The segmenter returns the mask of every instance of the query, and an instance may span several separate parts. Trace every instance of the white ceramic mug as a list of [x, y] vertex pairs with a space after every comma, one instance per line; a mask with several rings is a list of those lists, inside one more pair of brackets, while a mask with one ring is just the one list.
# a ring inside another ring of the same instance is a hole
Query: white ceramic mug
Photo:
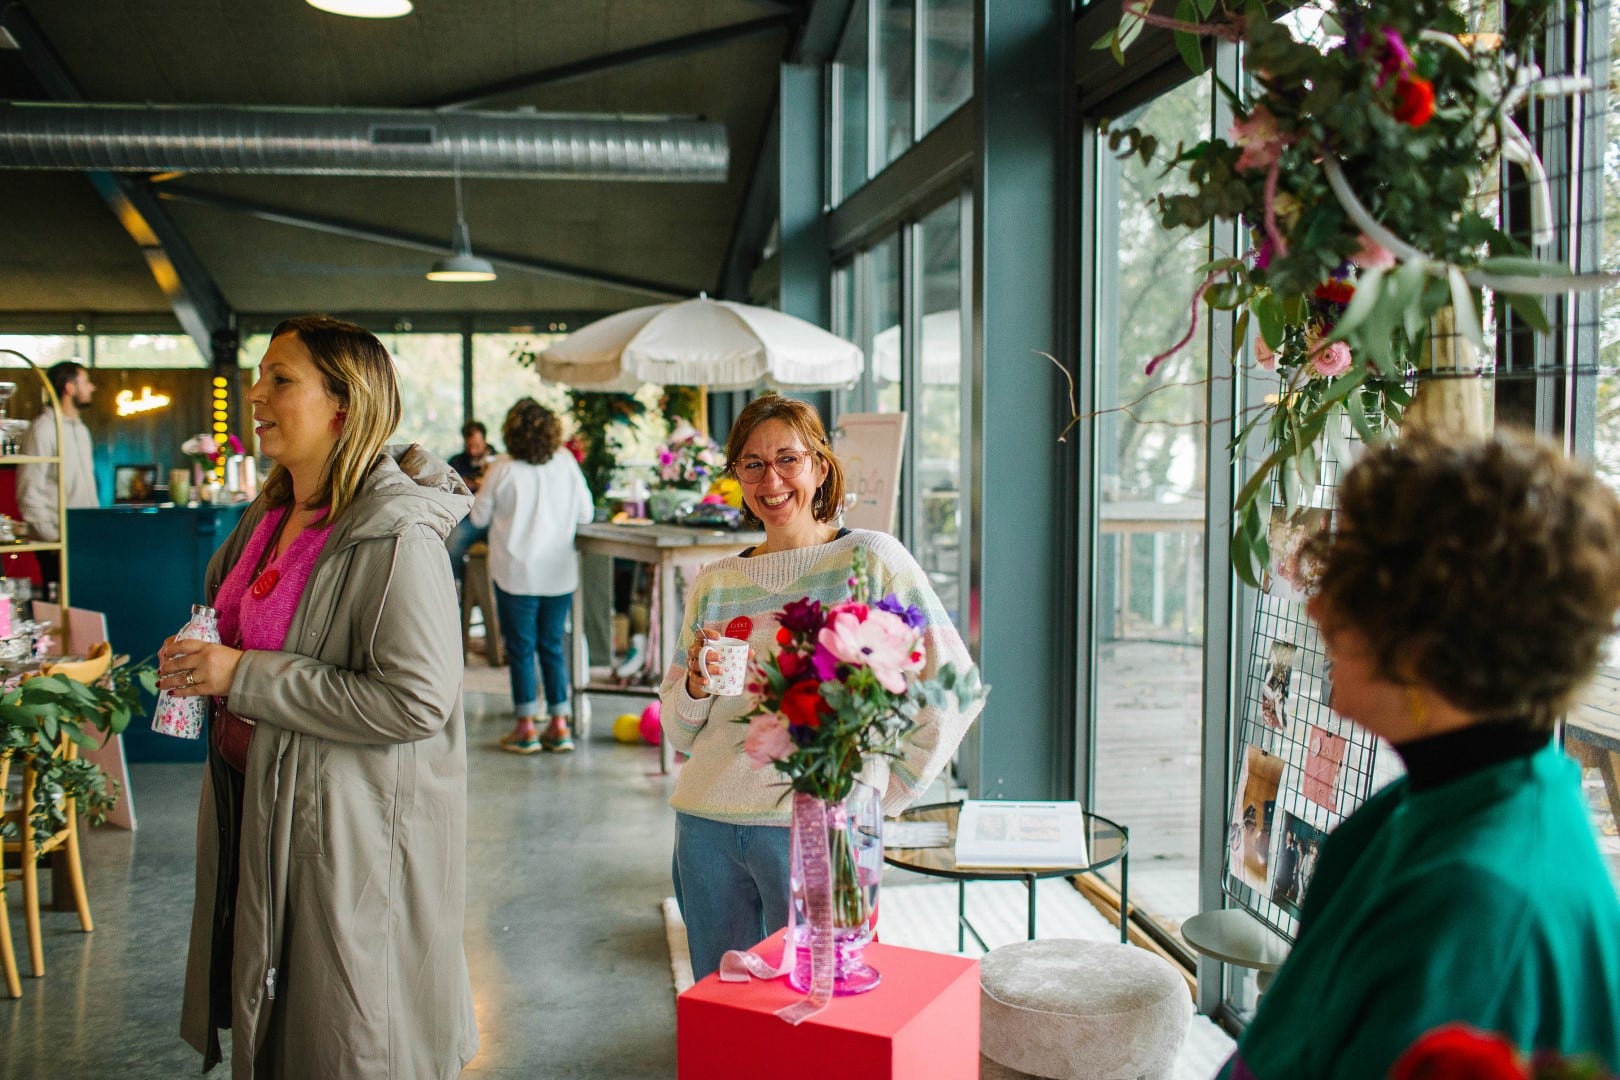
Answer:
[[[699, 668], [706, 673], [704, 688], [707, 693], [718, 696], [736, 696], [743, 693], [749, 650], [748, 642], [737, 638], [720, 637], [707, 640], [699, 652]], [[719, 662], [720, 670], [718, 674], [709, 673], [708, 662], [711, 653]]]

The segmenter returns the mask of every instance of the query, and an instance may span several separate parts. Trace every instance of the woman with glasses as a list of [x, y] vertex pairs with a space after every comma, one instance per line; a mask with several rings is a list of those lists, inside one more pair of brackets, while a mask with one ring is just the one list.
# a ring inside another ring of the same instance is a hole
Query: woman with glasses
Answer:
[[[675, 749], [688, 754], [671, 800], [677, 819], [673, 871], [675, 894], [685, 920], [694, 975], [699, 979], [716, 970], [725, 951], [750, 948], [787, 923], [790, 803], [778, 773], [753, 768], [743, 752], [747, 726], [738, 722], [754, 705], [750, 694], [720, 698], [705, 691], [706, 678], [720, 669], [711, 654], [707, 672], [698, 661], [704, 641], [723, 636], [749, 641], [756, 656], [776, 649], [777, 613], [790, 601], [807, 597], [827, 605], [846, 599], [854, 552], [861, 549], [879, 595], [891, 592], [926, 615], [924, 680], [948, 665], [967, 668], [971, 658], [924, 573], [900, 542], [885, 533], [839, 527], [844, 501], [844, 473], [815, 410], [803, 402], [769, 393], [746, 406], [730, 432], [726, 448], [727, 468], [742, 484], [744, 520], [766, 532], [764, 542], [705, 567], [688, 591], [682, 640], [687, 663], [671, 665], [661, 686], [663, 731]], [[945, 767], [980, 706], [963, 710], [923, 709], [896, 762], [874, 761], [867, 779], [882, 792], [885, 814], [895, 815], [915, 800]]]

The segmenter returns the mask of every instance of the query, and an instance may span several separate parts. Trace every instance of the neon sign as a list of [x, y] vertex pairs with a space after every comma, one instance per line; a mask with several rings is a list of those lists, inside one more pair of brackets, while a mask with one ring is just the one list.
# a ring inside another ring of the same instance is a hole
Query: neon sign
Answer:
[[154, 394], [150, 386], [142, 387], [141, 396], [137, 398], [132, 391], [127, 389], [119, 392], [115, 397], [118, 416], [129, 416], [166, 407], [171, 403], [171, 395], [160, 393]]

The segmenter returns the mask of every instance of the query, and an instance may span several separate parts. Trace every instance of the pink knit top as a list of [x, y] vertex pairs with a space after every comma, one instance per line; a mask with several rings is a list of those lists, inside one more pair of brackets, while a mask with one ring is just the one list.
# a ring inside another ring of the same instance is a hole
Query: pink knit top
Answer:
[[238, 561], [221, 584], [216, 601], [221, 642], [242, 649], [281, 650], [311, 572], [330, 534], [329, 526], [305, 528], [280, 557], [272, 557], [256, 575], [254, 571], [288, 511], [284, 508], [268, 512], [260, 521]]

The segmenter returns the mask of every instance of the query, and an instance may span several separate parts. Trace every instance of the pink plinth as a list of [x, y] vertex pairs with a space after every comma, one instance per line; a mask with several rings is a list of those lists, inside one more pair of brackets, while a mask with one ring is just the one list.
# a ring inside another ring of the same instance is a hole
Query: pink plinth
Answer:
[[[823, 1012], [795, 1027], [774, 1016], [776, 1010], [804, 997], [783, 979], [728, 984], [712, 974], [677, 998], [679, 1080], [728, 1080], [757, 1076], [783, 1080], [977, 1080], [979, 1069], [980, 966], [976, 960], [873, 943], [865, 951], [865, 960], [882, 973], [882, 984], [867, 994], [835, 998]], [[763, 942], [756, 951], [772, 962], [781, 955], [784, 931]]]

